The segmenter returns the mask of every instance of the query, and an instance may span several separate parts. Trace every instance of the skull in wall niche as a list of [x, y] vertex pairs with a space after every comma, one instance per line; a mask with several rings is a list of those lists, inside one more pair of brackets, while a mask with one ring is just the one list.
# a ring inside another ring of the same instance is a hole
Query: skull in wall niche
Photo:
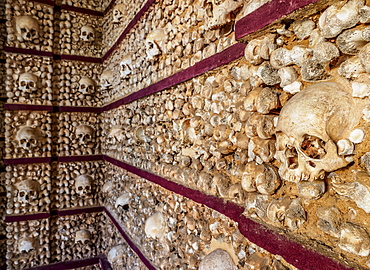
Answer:
[[207, 17], [207, 24], [209, 29], [215, 29], [220, 28], [229, 23], [233, 21], [233, 15], [243, 6], [244, 0], [209, 0], [205, 2], [208, 4], [208, 8], [206, 9]]
[[76, 193], [82, 197], [84, 197], [89, 196], [92, 192], [93, 178], [89, 175], [84, 174], [79, 176], [75, 179], [75, 189]]
[[19, 16], [15, 18], [15, 28], [17, 36], [20, 41], [33, 41], [39, 37], [40, 30], [39, 23], [37, 20], [30, 16]]
[[37, 244], [37, 240], [32, 237], [23, 237], [18, 240], [18, 249], [19, 253], [27, 253], [31, 251], [36, 250], [38, 249]]
[[119, 4], [115, 6], [113, 10], [113, 23], [120, 23], [126, 15], [126, 5], [124, 4]]
[[39, 194], [41, 189], [40, 185], [37, 181], [33, 180], [24, 180], [14, 185], [15, 186], [17, 199], [17, 201], [23, 205], [24, 205], [31, 202], [35, 200], [39, 197]]
[[278, 119], [276, 138], [276, 157], [281, 163], [279, 170], [279, 174], [284, 180], [292, 182], [298, 182], [302, 180], [307, 180], [312, 181], [324, 177], [325, 172], [330, 172], [346, 166], [350, 161], [349, 157], [339, 153], [346, 153], [345, 149], [339, 149], [337, 143], [347, 138], [358, 120], [356, 109], [352, 96], [341, 88], [339, 84], [328, 82], [324, 82], [309, 86], [291, 98], [282, 109]]
[[125, 253], [125, 250], [123, 245], [118, 245], [111, 248], [111, 249], [108, 253], [107, 259], [111, 264], [115, 264], [122, 265], [124, 262], [123, 257]]
[[89, 230], [83, 229], [78, 231], [77, 230], [75, 237], [75, 243], [79, 243], [86, 244], [90, 242], [91, 240], [91, 232]]
[[91, 43], [95, 41], [95, 37], [96, 33], [95, 34], [95, 29], [89, 25], [86, 25], [81, 28], [81, 30], [80, 39], [86, 42], [91, 42]]
[[25, 93], [32, 94], [36, 92], [37, 92], [38, 84], [38, 77], [35, 75], [31, 73], [22, 73], [19, 77], [18, 89], [23, 92]]
[[161, 47], [166, 40], [166, 35], [164, 30], [162, 29], [156, 29], [149, 33], [146, 38], [145, 42], [146, 46], [146, 53], [149, 60], [154, 60], [156, 56], [160, 55], [161, 53]]
[[106, 70], [101, 74], [100, 79], [100, 85], [102, 89], [106, 91], [112, 89], [113, 86], [115, 82], [115, 74], [113, 70]]
[[32, 150], [38, 147], [42, 137], [39, 129], [29, 126], [21, 126], [17, 133], [16, 138], [20, 147], [24, 149], [31, 150]]
[[131, 75], [133, 68], [132, 59], [132, 55], [127, 55], [123, 57], [120, 63], [120, 75], [122, 79], [126, 79], [129, 75]]
[[85, 95], [90, 95], [94, 94], [95, 90], [95, 81], [89, 77], [83, 76], [79, 81], [79, 92]]
[[76, 136], [79, 142], [79, 144], [86, 146], [90, 144], [95, 142], [95, 129], [92, 127], [88, 125], [83, 124], [76, 127]]

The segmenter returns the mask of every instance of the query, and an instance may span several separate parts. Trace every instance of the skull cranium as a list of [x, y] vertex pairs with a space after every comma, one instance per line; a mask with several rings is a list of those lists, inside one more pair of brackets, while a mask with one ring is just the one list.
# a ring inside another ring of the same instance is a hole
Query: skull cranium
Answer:
[[88, 25], [86, 25], [81, 28], [81, 32], [80, 36], [81, 40], [88, 42], [94, 42], [95, 40], [95, 30], [92, 26]]
[[38, 81], [38, 77], [35, 75], [31, 73], [23, 73], [19, 76], [19, 80], [18, 89], [24, 92], [25, 93], [29, 93], [29, 94], [33, 93], [37, 91]]
[[112, 144], [115, 144], [117, 142], [122, 142], [125, 137], [124, 134], [124, 129], [123, 131], [122, 127], [116, 126], [118, 127], [113, 127], [110, 131], [108, 135], [108, 142]]
[[276, 157], [281, 163], [279, 170], [280, 175], [285, 181], [297, 182], [303, 180], [313, 180], [324, 177], [324, 173], [333, 171], [345, 166], [349, 163], [348, 159], [338, 154], [337, 142], [348, 137], [350, 132], [357, 121], [354, 109], [356, 107], [350, 94], [341, 89], [339, 85], [335, 83], [324, 82], [312, 85], [303, 90], [290, 99], [283, 108], [278, 119], [276, 148], [277, 150]]
[[36, 240], [32, 237], [22, 237], [18, 242], [18, 249], [19, 253], [28, 253], [28, 252], [33, 250], [37, 250], [37, 244]]
[[93, 178], [89, 175], [85, 174], [78, 176], [75, 181], [75, 185], [76, 193], [82, 197], [84, 197], [90, 195], [92, 191]]
[[115, 76], [114, 71], [110, 70], [106, 70], [101, 74], [100, 79], [100, 84], [102, 89], [105, 90], [110, 90], [112, 87], [114, 83]]
[[126, 5], [124, 4], [118, 4], [118, 5], [114, 7], [113, 12], [113, 23], [120, 23], [125, 16], [126, 16]]
[[146, 53], [149, 60], [152, 60], [157, 56], [161, 54], [161, 47], [166, 40], [165, 30], [161, 29], [156, 29], [151, 32], [147, 35], [145, 43], [146, 43]]
[[24, 180], [14, 185], [16, 188], [17, 201], [23, 205], [29, 203], [38, 198], [40, 191], [40, 185], [37, 181], [33, 180]]
[[19, 16], [15, 18], [16, 32], [18, 36], [19, 39], [22, 39], [22, 41], [33, 41], [39, 37], [40, 28], [39, 26], [39, 22], [34, 18], [30, 16]]
[[132, 60], [132, 56], [131, 55], [127, 55], [123, 57], [121, 62], [120, 63], [120, 74], [122, 79], [124, 79], [128, 77], [132, 72], [133, 68]]
[[75, 243], [79, 243], [86, 244], [91, 241], [91, 233], [90, 231], [86, 229], [82, 229], [82, 230], [77, 231], [75, 237]]
[[25, 149], [33, 149], [37, 147], [38, 147], [41, 137], [41, 133], [38, 128], [36, 128], [29, 126], [22, 126], [17, 133], [16, 137], [20, 147], [24, 148]]
[[89, 144], [94, 142], [95, 140], [95, 129], [92, 127], [88, 125], [83, 124], [76, 127], [76, 133], [77, 139], [78, 139], [80, 144], [83, 145], [87, 146]]
[[108, 261], [112, 264], [114, 263], [120, 265], [124, 263], [123, 259], [124, 253], [125, 255], [125, 250], [123, 245], [116, 245], [118, 246], [114, 246], [108, 253], [108, 255], [107, 257]]
[[89, 95], [94, 94], [95, 86], [95, 81], [88, 77], [84, 76], [80, 78], [79, 85], [79, 92], [85, 95]]
[[235, 12], [241, 8], [243, 4], [243, 0], [226, 0], [222, 1], [216, 0], [208, 0], [210, 1], [206, 1], [210, 4], [208, 11], [207, 9], [208, 24], [208, 28], [211, 29], [215, 29], [223, 27], [224, 25], [228, 24], [233, 20], [232, 16]]

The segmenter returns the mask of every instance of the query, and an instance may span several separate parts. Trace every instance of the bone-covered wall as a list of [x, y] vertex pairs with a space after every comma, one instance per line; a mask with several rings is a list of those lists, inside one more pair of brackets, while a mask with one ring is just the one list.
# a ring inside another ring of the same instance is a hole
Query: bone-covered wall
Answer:
[[367, 221], [370, 210], [370, 147], [368, 141], [370, 114], [370, 87], [369, 44], [370, 3], [362, 0], [337, 1], [311, 0], [303, 1], [189, 0], [129, 1], [7, 0], [0, 9], [0, 263], [7, 269], [138, 269], [197, 269], [201, 270], [268, 269], [275, 270], [298, 269], [370, 269], [370, 225]]

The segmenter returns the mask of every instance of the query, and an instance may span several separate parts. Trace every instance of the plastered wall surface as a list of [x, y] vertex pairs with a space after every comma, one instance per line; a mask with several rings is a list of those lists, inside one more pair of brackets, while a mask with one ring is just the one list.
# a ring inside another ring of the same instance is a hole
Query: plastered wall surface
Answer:
[[[77, 269], [319, 269], [370, 269], [370, 241], [368, 220], [370, 192], [369, 181], [370, 165], [368, 137], [370, 116], [369, 45], [370, 7], [366, 0], [323, 1], [304, 7], [313, 1], [300, 5], [292, 1], [285, 16], [259, 31], [243, 36], [241, 25], [259, 23], [258, 14], [268, 20], [277, 1], [128, 1], [42, 2], [8, 0], [2, 7], [0, 27], [0, 103], [3, 108], [0, 117], [0, 142], [2, 158], [0, 169], [1, 201], [0, 213], [6, 221], [0, 224], [0, 254], [7, 269], [25, 269], [59, 263], [80, 262], [95, 258], [90, 264]], [[301, 255], [289, 251], [289, 244], [303, 247]], [[274, 239], [275, 243], [256, 238], [253, 233]], [[245, 224], [255, 224], [256, 231], [248, 231]]]

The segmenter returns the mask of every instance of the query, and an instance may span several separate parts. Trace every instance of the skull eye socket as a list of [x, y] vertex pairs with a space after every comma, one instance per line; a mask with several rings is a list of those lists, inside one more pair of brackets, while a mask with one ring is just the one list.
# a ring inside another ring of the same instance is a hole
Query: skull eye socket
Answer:
[[28, 32], [26, 28], [21, 28], [21, 33], [27, 33]]
[[295, 148], [294, 147], [292, 148], [288, 148], [286, 151], [286, 155], [288, 164], [288, 168], [291, 169], [297, 169], [298, 167], [298, 154]]
[[22, 144], [26, 143], [26, 140], [25, 139], [21, 139], [20, 142]]
[[31, 29], [30, 33], [31, 31], [31, 36], [35, 37], [37, 35], [37, 31], [35, 29]]
[[33, 87], [31, 88], [35, 87], [35, 83], [31, 81], [30, 83], [29, 81], [29, 87]]
[[82, 191], [83, 189], [82, 185], [81, 187], [80, 185], [78, 188], [78, 191]]
[[83, 83], [81, 86], [81, 89], [85, 89], [86, 87], [85, 83], [84, 85]]
[[27, 194], [23, 191], [20, 191], [19, 196], [21, 197], [23, 197]]
[[87, 32], [85, 31], [83, 31], [82, 34], [82, 36], [87, 36]]
[[326, 152], [324, 148], [326, 143], [318, 137], [306, 134], [303, 138], [303, 141], [301, 145], [301, 149], [305, 155], [311, 158], [316, 159], [322, 159], [326, 154]]
[[21, 81], [20, 84], [20, 86], [25, 87], [27, 85], [25, 81]]

